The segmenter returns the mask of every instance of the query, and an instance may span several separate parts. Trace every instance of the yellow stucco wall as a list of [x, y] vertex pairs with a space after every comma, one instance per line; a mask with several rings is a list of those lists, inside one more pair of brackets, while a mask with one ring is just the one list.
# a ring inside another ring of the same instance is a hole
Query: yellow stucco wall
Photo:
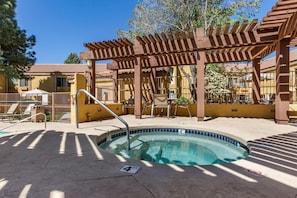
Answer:
[[[92, 121], [111, 117], [113, 116], [100, 105], [98, 104], [87, 104], [87, 97], [85, 93], [81, 91], [78, 95], [78, 105], [77, 103], [78, 111], [78, 123], [89, 121]], [[76, 115], [75, 102], [75, 98], [76, 94], [79, 89], [86, 89], [87, 84], [85, 76], [80, 74], [75, 74], [74, 79], [71, 85], [71, 123], [76, 123]], [[112, 111], [118, 115], [122, 115], [122, 108], [121, 104], [106, 104], [106, 106], [112, 110]]]
[[[184, 76], [183, 72], [177, 67], [175, 67], [174, 70], [174, 75], [181, 76], [183, 77], [181, 78], [174, 78], [177, 79], [173, 82], [176, 84], [171, 86], [175, 86], [177, 91], [176, 92], [175, 97], [177, 98], [181, 96], [185, 97], [191, 100], [192, 100], [191, 95], [188, 79], [185, 77]], [[191, 74], [190, 70], [190, 66], [186, 65], [182, 67], [187, 74]]]
[[20, 84], [20, 79], [18, 82], [19, 86], [17, 88], [19, 93], [26, 92], [26, 91], [36, 89], [36, 88], [44, 90], [50, 92], [67, 92], [69, 91], [69, 87], [57, 87], [56, 89], [56, 77], [67, 77], [67, 75], [61, 75], [57, 76], [49, 74], [47, 75], [37, 75], [35, 76], [31, 75], [32, 78], [29, 83], [29, 86], [25, 87], [21, 87]]
[[51, 92], [55, 90], [55, 77], [50, 76], [46, 75], [48, 76], [35, 76], [31, 81], [31, 89], [35, 89], [37, 88]]
[[[82, 105], [78, 105], [78, 117], [79, 123], [84, 122], [90, 121], [94, 121], [106, 118], [113, 118], [113, 116], [100, 105], [98, 104], [80, 104]], [[122, 113], [121, 108], [121, 104], [106, 104], [107, 107], [116, 114], [119, 115], [123, 114]]]
[[[86, 79], [83, 75], [79, 74], [75, 74], [74, 77], [74, 79], [71, 84], [71, 93], [70, 91], [71, 97], [71, 123], [76, 123], [76, 117], [75, 100], [76, 94], [79, 89], [86, 89], [86, 85], [87, 85]], [[84, 93], [80, 93], [77, 100], [78, 102], [77, 106], [79, 107], [78, 112], [82, 112], [80, 110], [84, 108], [86, 100], [86, 96]], [[78, 114], [78, 122], [80, 122], [80, 120], [83, 120], [83, 115]]]
[[259, 118], [274, 119], [275, 115], [275, 105], [255, 104], [206, 104], [205, 107], [205, 115], [211, 117], [238, 117], [255, 118]]
[[[253, 104], [205, 104], [205, 116], [210, 117], [236, 117], [257, 118], [274, 119], [275, 115], [275, 105]], [[189, 115], [186, 108], [178, 108], [177, 111], [176, 115], [178, 116], [182, 116], [189, 117]], [[197, 108], [196, 104], [190, 104], [189, 107], [190, 112], [192, 116], [193, 117], [197, 115]], [[127, 114], [131, 114], [135, 113], [133, 108], [129, 108], [126, 112]], [[175, 104], [171, 104], [171, 115], [175, 114], [174, 113], [175, 108]], [[151, 109], [147, 108], [144, 113], [146, 115], [150, 115], [150, 110]], [[294, 111], [296, 112], [292, 112], [290, 113], [295, 113], [297, 117], [297, 104]], [[162, 114], [162, 115], [166, 116], [166, 110], [164, 110]], [[290, 109], [294, 109], [291, 106], [290, 104], [290, 108]]]
[[[275, 105], [253, 104], [205, 104], [205, 116], [210, 117], [238, 117], [255, 118], [259, 118], [274, 119], [275, 115]], [[180, 116], [188, 116], [188, 111], [184, 108], [178, 108], [177, 111], [177, 115]], [[192, 104], [190, 105], [189, 106], [192, 117], [197, 115], [197, 108], [196, 104]]]

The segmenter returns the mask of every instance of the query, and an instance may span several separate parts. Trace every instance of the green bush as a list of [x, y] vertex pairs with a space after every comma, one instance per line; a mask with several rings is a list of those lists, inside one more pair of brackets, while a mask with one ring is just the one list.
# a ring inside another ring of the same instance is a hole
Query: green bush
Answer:
[[193, 101], [190, 100], [184, 97], [180, 97], [176, 99], [176, 104], [183, 105], [193, 104]]

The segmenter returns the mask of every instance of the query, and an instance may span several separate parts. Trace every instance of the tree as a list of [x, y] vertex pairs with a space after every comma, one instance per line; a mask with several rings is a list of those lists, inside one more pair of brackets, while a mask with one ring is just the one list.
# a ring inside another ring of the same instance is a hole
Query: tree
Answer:
[[64, 64], [80, 64], [81, 62], [78, 55], [75, 53], [70, 53], [66, 60], [65, 59]]
[[159, 0], [141, 0], [143, 1], [138, 1], [131, 17], [131, 18], [128, 23], [130, 27], [130, 28], [127, 32], [120, 30], [116, 31], [119, 38], [123, 38], [124, 37], [130, 39], [133, 43], [135, 35], [136, 36], [143, 35], [154, 33], [166, 32], [171, 25], [172, 24], [168, 24], [169, 19], [170, 15], [165, 9]]
[[30, 67], [36, 62], [35, 53], [32, 49], [36, 42], [36, 39], [34, 35], [27, 37], [25, 30], [19, 28], [15, 18], [15, 14], [16, 0], [0, 0], [0, 62], [0, 73], [13, 78], [26, 78], [24, 74]]
[[219, 100], [221, 96], [223, 96], [228, 93], [231, 93], [231, 91], [227, 89], [226, 89], [228, 82], [228, 80], [224, 74], [224, 69], [223, 65], [208, 64], [205, 69], [205, 91], [206, 91], [208, 95], [210, 95], [213, 100], [213, 102], [220, 102]]
[[[228, 21], [234, 22], [240, 20], [247, 19], [255, 15], [258, 11], [262, 0], [244, 0], [246, 1], [238, 0], [142, 0], [137, 3], [132, 16], [129, 22], [130, 29], [126, 32], [119, 29], [117, 33], [120, 38], [125, 37], [133, 41], [135, 36], [140, 35], [144, 35], [170, 31], [173, 32], [194, 30], [199, 27], [203, 27], [206, 33], [211, 26], [216, 26], [220, 24], [224, 24]], [[179, 66], [179, 69], [188, 80], [189, 88], [193, 86], [196, 90], [196, 66], [190, 66], [190, 74], [185, 71], [183, 66]], [[215, 67], [210, 67], [211, 69]]]
[[233, 21], [238, 20], [242, 20], [245, 18], [249, 18], [255, 15], [258, 11], [262, 0], [244, 0], [246, 1], [238, 0], [139, 0], [137, 3], [132, 16], [128, 23], [129, 23], [130, 28], [127, 32], [120, 30], [117, 31], [119, 37], [133, 38], [137, 35], [143, 35], [171, 31], [184, 31], [193, 30], [199, 27], [204, 27], [206, 32], [211, 25], [215, 26], [219, 24], [224, 24], [228, 21]]

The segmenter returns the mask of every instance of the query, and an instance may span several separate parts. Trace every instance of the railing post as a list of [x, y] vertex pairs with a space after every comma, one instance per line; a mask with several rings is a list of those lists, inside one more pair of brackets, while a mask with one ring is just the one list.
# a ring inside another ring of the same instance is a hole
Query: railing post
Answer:
[[95, 101], [116, 118], [123, 123], [126, 127], [127, 141], [128, 145], [127, 150], [130, 150], [130, 134], [129, 127], [127, 122], [112, 111], [103, 103], [100, 101], [95, 97], [85, 90], [83, 89], [79, 89], [76, 93], [75, 97], [76, 121], [76, 125], [77, 129], [79, 127], [78, 122], [78, 95], [80, 92], [84, 92], [86, 94], [92, 99]]
[[44, 116], [45, 130], [47, 128], [46, 123], [46, 114], [41, 112], [37, 113], [26, 118], [21, 120], [20, 121], [10, 125], [6, 127], [0, 129], [1, 132], [3, 130], [9, 128], [23, 122], [32, 118], [32, 117], [36, 117], [38, 115], [43, 115]]
[[55, 119], [55, 92], [52, 92], [52, 117], [51, 119], [54, 123]]

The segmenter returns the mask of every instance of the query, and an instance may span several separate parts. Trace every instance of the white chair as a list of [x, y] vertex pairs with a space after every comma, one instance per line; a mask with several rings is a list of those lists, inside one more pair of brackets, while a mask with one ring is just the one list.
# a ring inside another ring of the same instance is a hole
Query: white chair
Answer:
[[6, 113], [0, 115], [2, 117], [2, 121], [4, 118], [8, 118], [9, 120], [13, 118], [15, 116], [19, 114], [16, 114], [16, 112], [19, 106], [19, 103], [13, 103], [7, 111]]
[[22, 117], [26, 116], [30, 116], [31, 114], [32, 108], [36, 105], [32, 103], [33, 104], [28, 104], [25, 110], [22, 114]]

